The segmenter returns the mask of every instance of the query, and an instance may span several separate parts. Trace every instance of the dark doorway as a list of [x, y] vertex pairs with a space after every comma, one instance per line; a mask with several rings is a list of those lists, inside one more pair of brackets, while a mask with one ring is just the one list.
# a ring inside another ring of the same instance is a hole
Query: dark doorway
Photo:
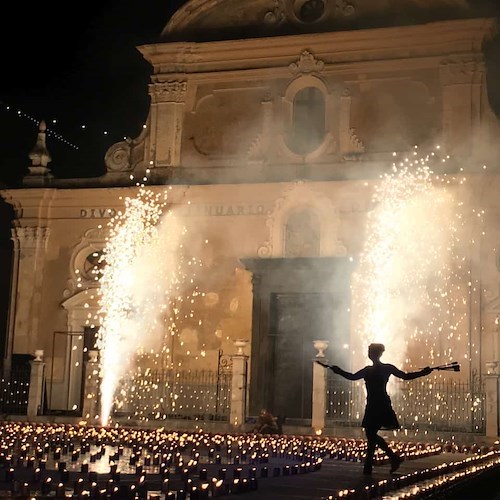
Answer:
[[261, 408], [266, 408], [274, 414], [286, 417], [288, 423], [306, 424], [311, 417], [312, 401], [312, 362], [317, 352], [313, 345], [313, 340], [326, 340], [330, 342], [326, 354], [330, 362], [345, 366], [348, 361], [348, 350], [342, 347], [350, 342], [350, 287], [353, 264], [347, 257], [301, 258], [245, 259], [244, 264], [253, 274], [252, 342], [250, 364], [249, 415], [257, 415]]
[[275, 414], [289, 418], [307, 419], [311, 418], [312, 384], [312, 361], [316, 353], [313, 344], [314, 339], [325, 339], [330, 335], [333, 319], [333, 310], [332, 305], [334, 301], [332, 294], [302, 293], [290, 293], [286, 294], [271, 294], [271, 326], [269, 335], [270, 355], [270, 372], [274, 374], [274, 383], [271, 387], [270, 400]]

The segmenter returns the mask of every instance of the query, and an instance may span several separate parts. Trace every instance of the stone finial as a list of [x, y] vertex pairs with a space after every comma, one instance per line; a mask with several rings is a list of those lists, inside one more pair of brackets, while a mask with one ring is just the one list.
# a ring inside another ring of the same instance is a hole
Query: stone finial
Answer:
[[29, 156], [32, 162], [31, 166], [28, 167], [30, 176], [49, 176], [51, 170], [46, 166], [52, 159], [46, 147], [46, 123], [42, 120], [39, 124], [39, 129], [36, 143]]

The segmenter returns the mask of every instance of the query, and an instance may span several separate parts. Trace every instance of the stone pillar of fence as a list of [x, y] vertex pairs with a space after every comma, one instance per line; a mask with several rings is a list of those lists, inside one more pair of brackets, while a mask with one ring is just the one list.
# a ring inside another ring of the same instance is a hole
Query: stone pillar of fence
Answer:
[[245, 423], [246, 417], [246, 406], [247, 376], [248, 356], [244, 354], [244, 349], [249, 341], [241, 340], [237, 340], [233, 342], [237, 350], [236, 354], [231, 356], [232, 362], [231, 398], [230, 405], [230, 424], [237, 429], [242, 427]]
[[30, 419], [36, 416], [42, 414], [44, 392], [45, 376], [45, 363], [43, 359], [44, 350], [36, 350], [34, 359], [30, 361], [31, 368], [30, 375], [30, 381], [28, 399], [27, 415]]
[[98, 350], [88, 350], [88, 359], [85, 365], [85, 371], [84, 396], [82, 414], [83, 417], [92, 421], [98, 416], [99, 406], [98, 395], [99, 397], [99, 375]]
[[325, 426], [326, 408], [326, 396], [327, 374], [327, 369], [316, 362], [317, 361], [328, 364], [328, 360], [325, 356], [324, 352], [328, 346], [329, 342], [324, 340], [315, 340], [313, 343], [318, 352], [313, 360], [312, 401], [312, 429], [317, 433], [322, 433]]
[[500, 411], [499, 407], [500, 401], [500, 387], [499, 380], [500, 376], [498, 362], [487, 362], [486, 365], [487, 371], [484, 377], [485, 379], [485, 397], [486, 399], [485, 406], [486, 437], [498, 437], [500, 434]]

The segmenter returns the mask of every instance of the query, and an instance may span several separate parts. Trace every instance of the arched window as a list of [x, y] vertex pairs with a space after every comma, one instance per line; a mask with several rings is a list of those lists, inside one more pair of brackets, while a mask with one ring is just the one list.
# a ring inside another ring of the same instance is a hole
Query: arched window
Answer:
[[285, 226], [285, 236], [284, 255], [287, 257], [316, 257], [320, 255], [320, 225], [318, 216], [309, 210], [304, 210], [299, 212], [295, 212], [290, 215]]
[[293, 115], [292, 119], [293, 133], [291, 148], [298, 154], [306, 154], [311, 152], [318, 148], [324, 140], [325, 134], [325, 99], [323, 93], [316, 87], [307, 87], [298, 91], [294, 97], [293, 106]]

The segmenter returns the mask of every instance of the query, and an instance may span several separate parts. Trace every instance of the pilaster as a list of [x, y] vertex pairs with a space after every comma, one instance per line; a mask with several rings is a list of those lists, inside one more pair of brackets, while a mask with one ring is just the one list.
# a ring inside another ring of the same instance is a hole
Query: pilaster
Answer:
[[155, 167], [164, 167], [179, 166], [181, 158], [181, 143], [185, 105], [185, 100], [187, 85], [187, 81], [171, 80], [172, 81], [158, 82], [150, 85], [149, 90], [152, 102], [152, 108], [156, 108], [154, 129], [156, 134], [154, 148], [154, 161]]
[[14, 242], [14, 262], [15, 266], [14, 273], [16, 279], [13, 283], [11, 314], [10, 321], [13, 327], [9, 329], [9, 335], [12, 339], [11, 352], [22, 353], [32, 352], [38, 341], [38, 337], [40, 314], [40, 305], [42, 294], [42, 285], [45, 255], [49, 234], [49, 228], [37, 226], [25, 226], [12, 229], [12, 238]]
[[442, 88], [442, 128], [444, 144], [448, 150], [454, 151], [456, 155], [464, 155], [468, 156], [473, 153], [474, 139], [479, 130], [481, 115], [481, 94], [485, 72], [485, 65], [481, 54], [475, 54], [470, 56], [457, 57], [442, 61], [440, 68], [440, 76]]

